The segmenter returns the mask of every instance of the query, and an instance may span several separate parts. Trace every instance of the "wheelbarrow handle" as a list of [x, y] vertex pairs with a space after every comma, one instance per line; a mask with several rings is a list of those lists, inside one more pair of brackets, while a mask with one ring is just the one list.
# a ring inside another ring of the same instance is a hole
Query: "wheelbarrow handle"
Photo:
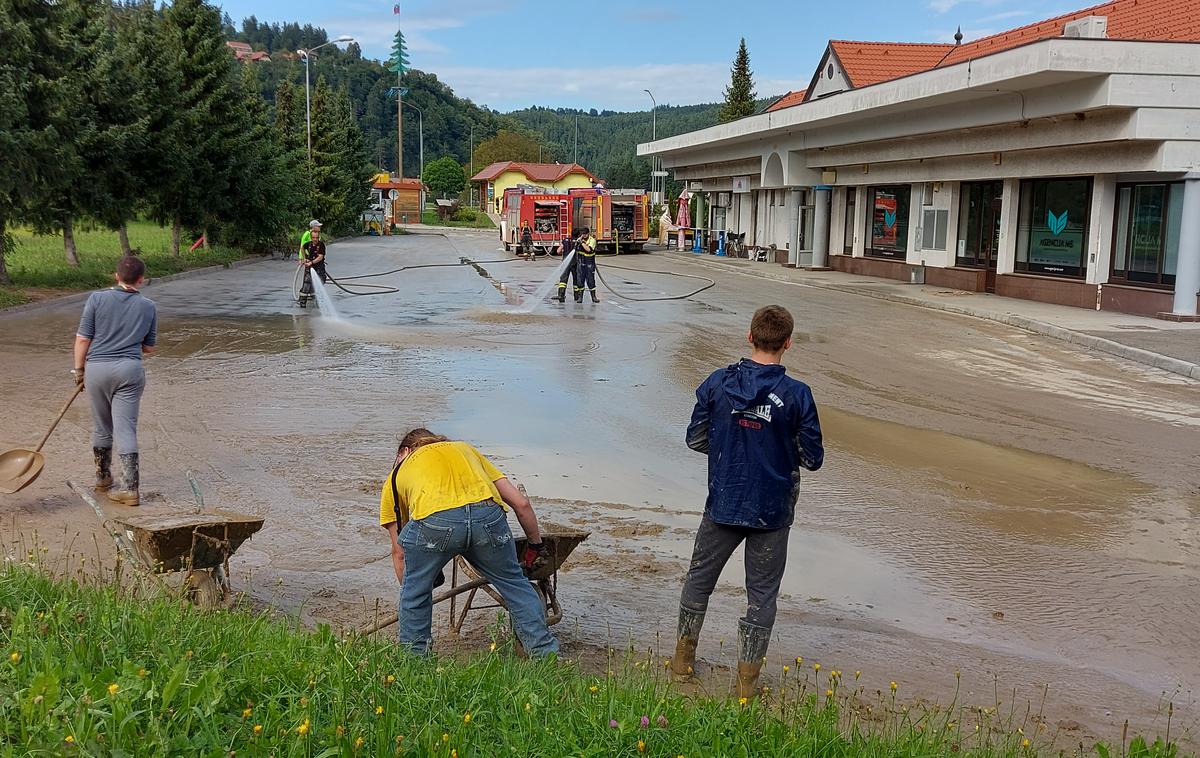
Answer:
[[47, 441], [74, 401], [84, 389], [84, 384], [78, 384], [68, 399], [63, 406], [58, 415], [38, 444], [34, 451], [39, 453]]

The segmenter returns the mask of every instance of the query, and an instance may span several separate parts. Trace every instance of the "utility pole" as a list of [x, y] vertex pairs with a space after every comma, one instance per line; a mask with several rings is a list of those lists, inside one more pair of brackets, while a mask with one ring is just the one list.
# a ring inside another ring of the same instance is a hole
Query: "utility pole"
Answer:
[[578, 165], [578, 130], [579, 116], [577, 112], [575, 115], [574, 150], [574, 155], [573, 162]]
[[397, 19], [398, 28], [388, 68], [397, 74], [397, 85], [395, 89], [397, 96], [397, 177], [401, 182], [404, 178], [403, 165], [403, 96], [406, 92], [402, 86], [402, 78], [404, 73], [408, 68], [409, 61], [400, 23], [400, 5], [396, 4], [393, 9]]
[[[655, 175], [657, 170], [657, 155], [651, 159], [651, 167], [652, 171], [651, 178], [651, 192], [656, 201], [658, 198], [658, 184], [659, 178]], [[643, 89], [650, 97], [652, 101], [652, 142], [656, 140], [656, 113], [657, 105], [656, 100], [649, 89]]]

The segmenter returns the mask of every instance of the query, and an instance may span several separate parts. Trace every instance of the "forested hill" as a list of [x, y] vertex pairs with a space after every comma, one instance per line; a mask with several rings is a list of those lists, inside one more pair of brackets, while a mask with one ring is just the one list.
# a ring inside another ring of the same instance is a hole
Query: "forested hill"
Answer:
[[[410, 89], [404, 100], [423, 112], [426, 163], [449, 154], [469, 167], [472, 126], [476, 145], [504, 128], [525, 133], [541, 143], [543, 160], [569, 162], [576, 156], [575, 128], [578, 115], [578, 160], [612, 186], [649, 186], [649, 161], [636, 158], [636, 145], [651, 138], [651, 117], [648, 110], [629, 112], [534, 108], [503, 114], [455, 95], [434, 73], [413, 70], [405, 75], [401, 85]], [[334, 88], [346, 87], [372, 159], [381, 169], [395, 171], [396, 106], [386, 91], [397, 84], [395, 75], [386, 71], [380, 62], [362, 57], [360, 48], [352, 42], [345, 50], [330, 44], [313, 55], [310, 69], [314, 86], [321, 76]], [[227, 16], [224, 25], [229, 39], [248, 43], [255, 49], [270, 52], [272, 60], [253, 63], [260, 91], [272, 103], [277, 85], [285, 78], [303, 86], [305, 65], [294, 50], [322, 44], [329, 39], [325, 30], [311, 25], [264, 23], [251, 16], [237, 28]], [[718, 104], [658, 108], [656, 119], [659, 138], [717, 124]], [[405, 175], [416, 176], [419, 153], [418, 111], [405, 107]]]

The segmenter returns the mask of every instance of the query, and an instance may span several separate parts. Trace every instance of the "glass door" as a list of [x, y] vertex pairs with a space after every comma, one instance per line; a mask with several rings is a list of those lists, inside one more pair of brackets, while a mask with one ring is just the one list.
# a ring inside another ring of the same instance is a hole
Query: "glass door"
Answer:
[[1000, 236], [1003, 182], [999, 181], [963, 183], [961, 192], [956, 265], [971, 268], [978, 268], [987, 270], [985, 290], [994, 293]]

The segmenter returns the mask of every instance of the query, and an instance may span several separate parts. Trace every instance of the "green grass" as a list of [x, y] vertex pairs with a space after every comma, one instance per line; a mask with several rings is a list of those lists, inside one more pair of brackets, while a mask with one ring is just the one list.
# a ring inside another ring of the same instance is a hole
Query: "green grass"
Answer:
[[[818, 686], [816, 673], [793, 675], [765, 704], [684, 698], [667, 685], [662, 662], [628, 652], [611, 652], [605, 673], [587, 674], [574, 665], [555, 661], [525, 662], [513, 656], [506, 643], [470, 659], [422, 659], [402, 652], [390, 641], [336, 636], [326, 628], [308, 632], [288, 621], [261, 614], [194, 611], [180, 601], [49, 577], [31, 551], [26, 562], [8, 564], [0, 574], [0, 754], [335, 756], [398, 754], [432, 756], [743, 756], [756, 755], [873, 756], [1033, 756], [1041, 741], [1033, 724], [1023, 722], [1033, 742], [978, 709], [901, 707], [893, 694], [868, 695], [840, 676]], [[1172, 756], [1172, 749], [1160, 743], [1143, 756]]]
[[[6, 261], [13, 286], [0, 288], [0, 308], [14, 305], [29, 299], [24, 288], [42, 288], [72, 290], [84, 290], [112, 284], [112, 274], [121, 254], [117, 233], [104, 230], [77, 230], [75, 236], [81, 265], [73, 267], [66, 262], [61, 235], [36, 235], [28, 229], [18, 228], [11, 230], [17, 247], [7, 250]], [[181, 254], [177, 257], [170, 254], [171, 230], [146, 222], [131, 222], [129, 226], [130, 245], [139, 250], [147, 266], [147, 275], [152, 278], [208, 265], [224, 264], [245, 257], [241, 251], [216, 245], [205, 251], [202, 247], [193, 252], [186, 251], [194, 240], [181, 241]]]
[[[425, 210], [422, 214], [422, 223], [427, 225], [460, 228], [495, 229], [495, 225], [487, 214], [477, 209], [469, 208], [461, 208], [449, 220], [442, 221], [435, 210]], [[456, 215], [459, 220], [454, 220]]]

